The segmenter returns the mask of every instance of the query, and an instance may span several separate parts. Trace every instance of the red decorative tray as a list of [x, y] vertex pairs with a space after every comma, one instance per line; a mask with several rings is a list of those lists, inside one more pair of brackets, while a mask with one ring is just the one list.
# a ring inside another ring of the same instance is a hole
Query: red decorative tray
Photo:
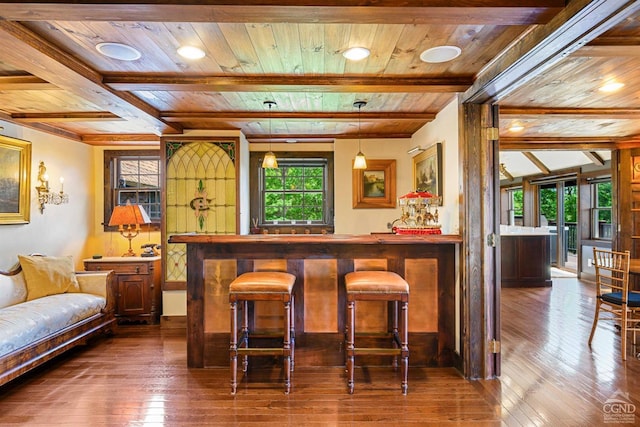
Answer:
[[441, 228], [397, 228], [394, 230], [396, 234], [413, 235], [422, 235], [437, 234], [441, 234]]

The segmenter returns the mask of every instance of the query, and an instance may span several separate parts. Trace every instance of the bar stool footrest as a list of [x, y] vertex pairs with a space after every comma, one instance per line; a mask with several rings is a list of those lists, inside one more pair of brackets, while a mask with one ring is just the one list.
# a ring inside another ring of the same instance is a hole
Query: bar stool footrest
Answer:
[[383, 355], [394, 356], [401, 355], [401, 349], [389, 348], [374, 348], [368, 347], [370, 348], [355, 348], [352, 352], [356, 355]]
[[243, 355], [274, 355], [278, 356], [281, 355], [285, 355], [284, 349], [280, 348], [264, 348], [238, 348], [236, 353]]
[[283, 332], [281, 331], [259, 330], [255, 330], [257, 331], [250, 331], [248, 337], [248, 338], [253, 339], [264, 339], [277, 338], [282, 339], [283, 337]]

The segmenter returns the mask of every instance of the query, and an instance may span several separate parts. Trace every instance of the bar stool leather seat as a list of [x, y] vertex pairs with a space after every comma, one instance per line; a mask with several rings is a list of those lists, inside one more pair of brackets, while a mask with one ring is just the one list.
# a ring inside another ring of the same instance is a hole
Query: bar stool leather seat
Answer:
[[[408, 341], [408, 308], [409, 284], [397, 273], [386, 271], [357, 271], [345, 274], [345, 281], [347, 297], [346, 346], [346, 358], [348, 382], [348, 390], [351, 395], [354, 391], [354, 376], [355, 358], [356, 354], [379, 355], [389, 355], [394, 356], [394, 366], [396, 358], [400, 355], [401, 363], [401, 388], [402, 394], [406, 394], [408, 389], [408, 358], [409, 354]], [[355, 332], [356, 304], [360, 300], [379, 300], [393, 302], [392, 329], [390, 334], [393, 342], [393, 348], [364, 348], [355, 346]], [[398, 304], [400, 304], [400, 313], [401, 324], [398, 328]]]
[[[282, 355], [284, 359], [285, 391], [287, 395], [290, 391], [290, 379], [294, 364], [295, 331], [294, 324], [294, 303], [293, 290], [295, 282], [295, 276], [289, 273], [283, 272], [266, 271], [243, 273], [233, 280], [229, 288], [230, 313], [231, 317], [230, 334], [230, 359], [231, 381], [231, 393], [235, 395], [237, 388], [237, 358], [239, 354], [243, 356], [243, 373], [248, 369], [248, 355]], [[248, 316], [248, 301], [282, 301], [284, 309], [284, 318], [282, 335], [283, 341], [282, 347], [249, 347], [250, 334]], [[243, 302], [243, 317], [240, 336], [238, 339], [238, 302]]]

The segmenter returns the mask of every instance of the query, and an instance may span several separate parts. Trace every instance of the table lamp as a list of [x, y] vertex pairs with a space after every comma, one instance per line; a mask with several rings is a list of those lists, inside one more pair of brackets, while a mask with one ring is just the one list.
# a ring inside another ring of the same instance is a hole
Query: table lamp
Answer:
[[136, 256], [132, 249], [131, 240], [139, 234], [140, 230], [140, 224], [147, 224], [151, 223], [150, 218], [143, 207], [137, 204], [131, 204], [127, 203], [127, 205], [115, 206], [109, 222], [109, 226], [113, 226], [117, 225], [121, 235], [129, 240], [129, 251], [122, 255], [123, 257], [130, 256]]

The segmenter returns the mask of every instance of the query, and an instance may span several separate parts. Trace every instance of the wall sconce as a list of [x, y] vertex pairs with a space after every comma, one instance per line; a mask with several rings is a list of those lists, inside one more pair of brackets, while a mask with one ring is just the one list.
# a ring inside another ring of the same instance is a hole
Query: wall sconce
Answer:
[[418, 145], [408, 150], [407, 153], [408, 155], [412, 155], [418, 153], [424, 152], [426, 150], [422, 148]]
[[60, 181], [61, 187], [59, 192], [50, 192], [49, 185], [49, 177], [46, 171], [46, 168], [43, 161], [41, 161], [38, 170], [38, 181], [41, 183], [35, 187], [38, 193], [38, 202], [40, 205], [40, 213], [43, 214], [45, 208], [45, 204], [50, 204], [57, 205], [69, 203], [69, 195], [63, 192], [64, 178], [60, 176]]
[[140, 205], [127, 203], [127, 205], [115, 206], [109, 221], [109, 226], [117, 225], [121, 235], [129, 240], [129, 251], [122, 255], [123, 257], [130, 256], [136, 256], [132, 249], [131, 240], [138, 235], [141, 229], [140, 224], [147, 224], [151, 223], [150, 218], [144, 208]]

